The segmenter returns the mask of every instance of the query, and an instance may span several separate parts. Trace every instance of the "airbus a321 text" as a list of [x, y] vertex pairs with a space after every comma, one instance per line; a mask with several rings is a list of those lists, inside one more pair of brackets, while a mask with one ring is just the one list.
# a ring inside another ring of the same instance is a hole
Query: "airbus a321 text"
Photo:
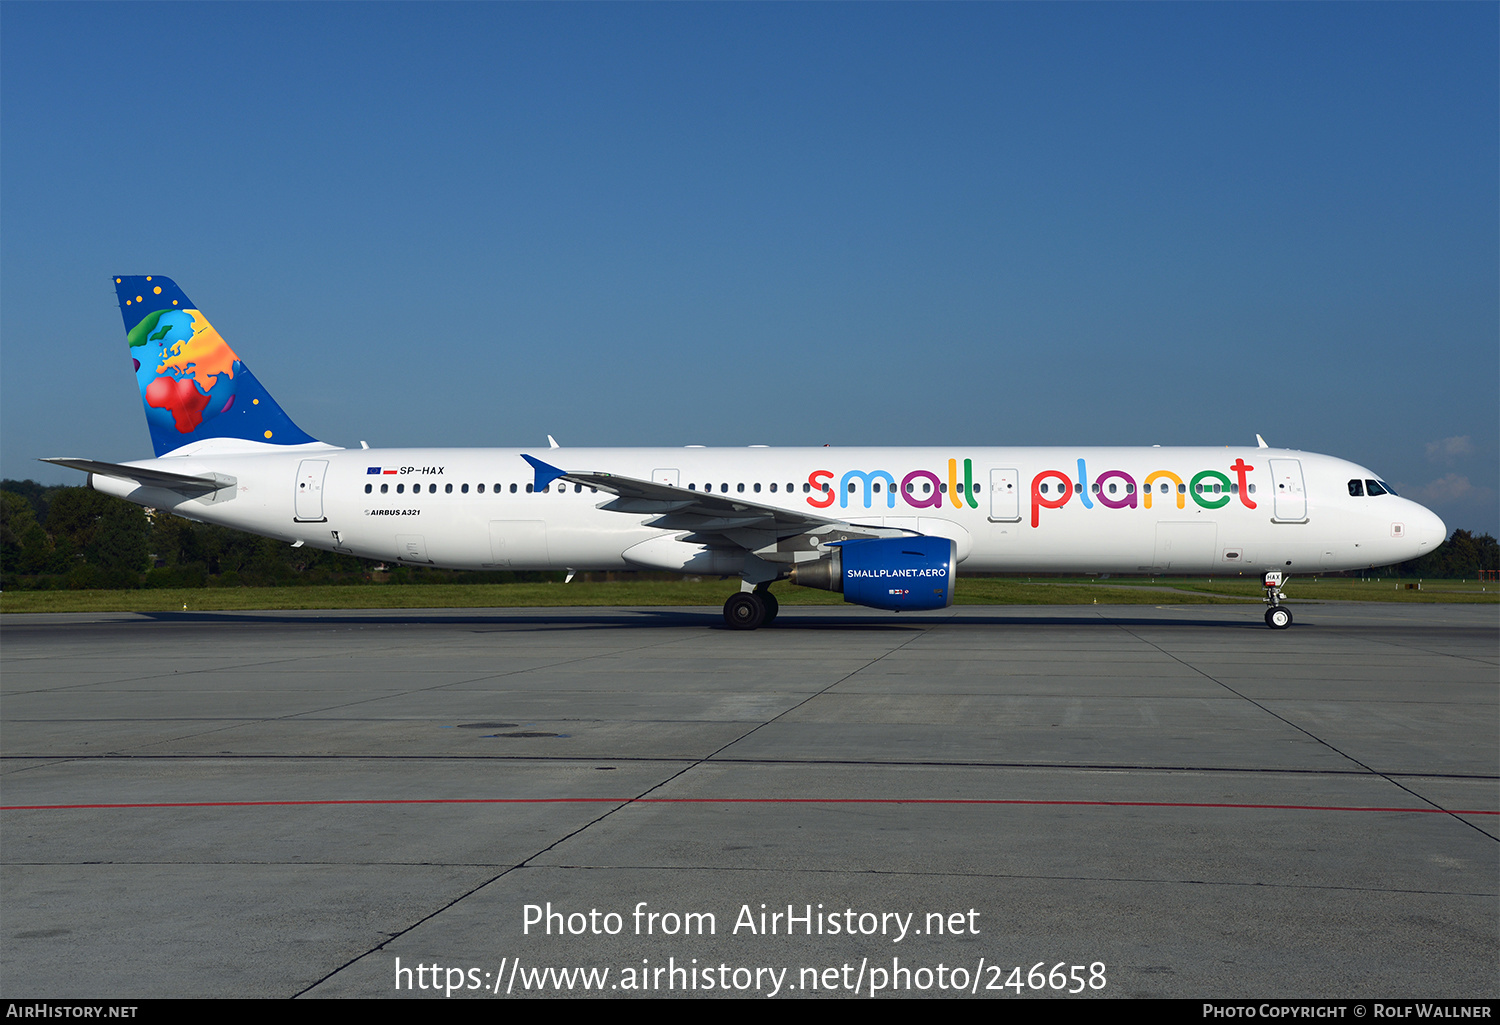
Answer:
[[740, 577], [741, 587], [723, 606], [728, 626], [750, 630], [775, 620], [778, 604], [768, 586], [779, 580], [840, 592], [847, 602], [898, 612], [948, 607], [960, 572], [1257, 574], [1266, 587], [1266, 624], [1284, 629], [1292, 619], [1281, 599], [1285, 575], [1385, 566], [1431, 552], [1446, 538], [1443, 521], [1424, 507], [1398, 496], [1372, 471], [1343, 459], [1264, 446], [1239, 448], [939, 448], [545, 449], [542, 456], [515, 449], [346, 449], [318, 441], [298, 428], [175, 283], [158, 275], [114, 278], [156, 457], [121, 465], [71, 457], [46, 460], [88, 472], [91, 487], [145, 506], [306, 546], [399, 563], [471, 570], [656, 570]]

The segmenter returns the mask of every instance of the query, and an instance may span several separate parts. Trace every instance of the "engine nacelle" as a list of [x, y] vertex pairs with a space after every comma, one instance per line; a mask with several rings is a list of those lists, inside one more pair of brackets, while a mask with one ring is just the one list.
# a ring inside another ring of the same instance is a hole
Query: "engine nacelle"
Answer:
[[837, 545], [830, 559], [794, 566], [790, 580], [795, 584], [842, 592], [846, 602], [893, 611], [916, 611], [937, 609], [951, 606], [957, 559], [955, 542], [942, 536], [883, 538], [843, 542]]

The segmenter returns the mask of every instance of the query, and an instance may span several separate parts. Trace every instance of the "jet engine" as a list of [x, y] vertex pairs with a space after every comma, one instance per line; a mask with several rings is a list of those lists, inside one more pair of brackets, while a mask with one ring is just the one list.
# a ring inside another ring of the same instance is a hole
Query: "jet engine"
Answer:
[[957, 562], [955, 542], [948, 538], [929, 536], [853, 540], [836, 543], [829, 559], [795, 565], [789, 579], [795, 584], [843, 593], [846, 602], [892, 611], [919, 611], [943, 608], [952, 604], [953, 586]]

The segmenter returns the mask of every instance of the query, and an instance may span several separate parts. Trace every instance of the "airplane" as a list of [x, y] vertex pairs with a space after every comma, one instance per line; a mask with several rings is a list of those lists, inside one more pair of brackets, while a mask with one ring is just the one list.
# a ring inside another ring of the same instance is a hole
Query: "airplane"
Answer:
[[319, 441], [298, 428], [179, 287], [164, 276], [119, 276], [114, 281], [156, 457], [120, 464], [77, 458], [43, 460], [85, 471], [93, 489], [183, 517], [316, 548], [399, 564], [482, 570], [653, 570], [740, 578], [722, 611], [730, 629], [752, 630], [775, 620], [779, 605], [769, 585], [779, 581], [842, 593], [847, 603], [898, 612], [951, 606], [958, 573], [1257, 574], [1265, 587], [1266, 625], [1283, 630], [1293, 622], [1282, 589], [1290, 575], [1386, 566], [1430, 553], [1447, 538], [1445, 524], [1427, 508], [1400, 496], [1372, 470], [1338, 458], [1288, 449], [1208, 447], [594, 448], [504, 449], [350, 449]]

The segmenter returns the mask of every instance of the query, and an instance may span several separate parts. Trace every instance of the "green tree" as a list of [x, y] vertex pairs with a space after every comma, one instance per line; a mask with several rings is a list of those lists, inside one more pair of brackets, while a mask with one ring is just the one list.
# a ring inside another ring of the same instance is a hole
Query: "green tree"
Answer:
[[1480, 569], [1493, 571], [1500, 568], [1500, 542], [1488, 534], [1476, 536], [1467, 530], [1455, 529], [1446, 542], [1436, 550], [1418, 559], [1401, 564], [1395, 569], [1402, 575], [1430, 578], [1477, 578]]
[[51, 497], [45, 528], [58, 544], [66, 543], [73, 551], [82, 552], [91, 544], [100, 521], [110, 503], [118, 500], [84, 487], [58, 489]]
[[146, 568], [148, 560], [147, 538], [149, 531], [149, 523], [142, 507], [119, 500], [109, 501], [100, 515], [91, 540], [85, 549], [85, 559], [109, 575], [110, 579], [122, 581], [117, 586], [133, 586], [139, 581], [134, 578]]
[[21, 495], [7, 489], [0, 492], [0, 582], [0, 586], [12, 587], [17, 585], [19, 577], [38, 573], [45, 568], [50, 552], [49, 540], [37, 520], [31, 504]]

